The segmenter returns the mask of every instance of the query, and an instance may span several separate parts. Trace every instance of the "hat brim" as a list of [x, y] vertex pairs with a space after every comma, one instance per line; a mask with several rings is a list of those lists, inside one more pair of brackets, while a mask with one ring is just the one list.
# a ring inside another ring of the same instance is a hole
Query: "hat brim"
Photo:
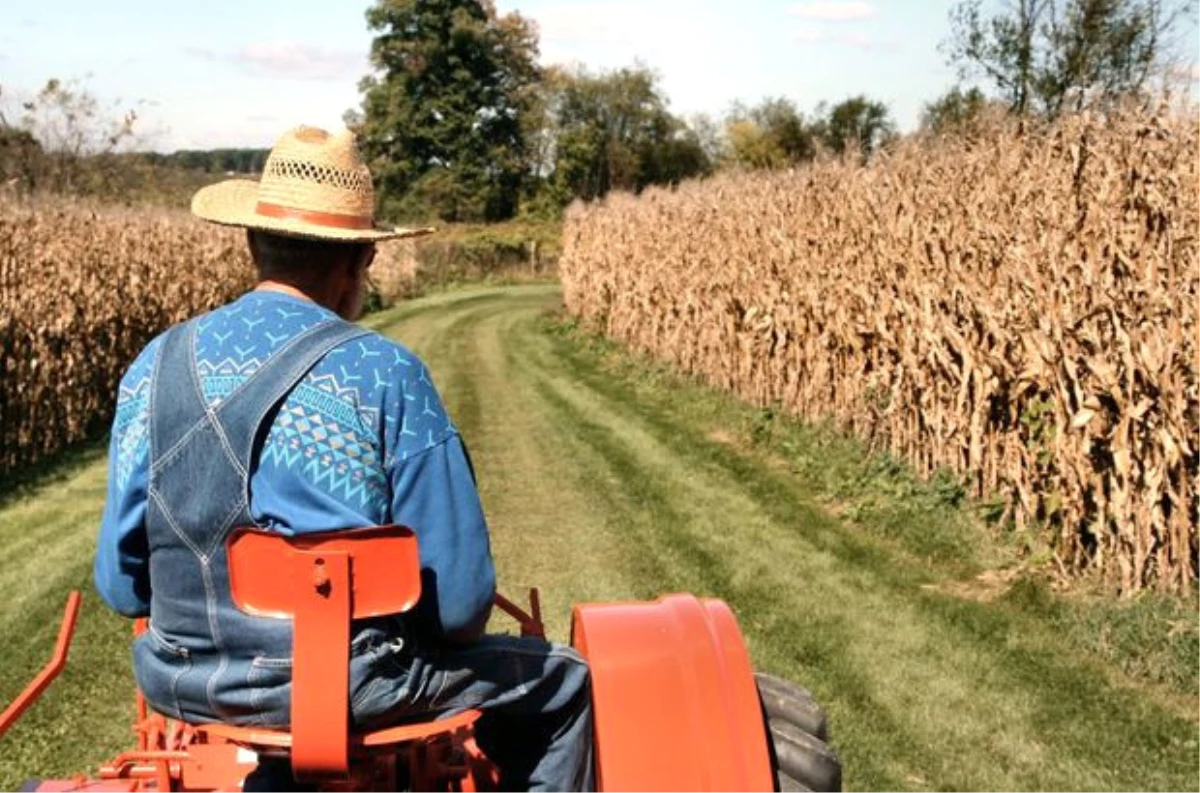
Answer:
[[258, 182], [236, 178], [205, 187], [195, 194], [191, 203], [191, 213], [204, 220], [222, 225], [261, 230], [288, 236], [334, 241], [357, 242], [372, 242], [422, 236], [434, 232], [433, 228], [376, 227], [365, 229], [351, 229], [320, 225], [292, 218], [277, 218], [258, 214], [255, 210], [258, 202]]

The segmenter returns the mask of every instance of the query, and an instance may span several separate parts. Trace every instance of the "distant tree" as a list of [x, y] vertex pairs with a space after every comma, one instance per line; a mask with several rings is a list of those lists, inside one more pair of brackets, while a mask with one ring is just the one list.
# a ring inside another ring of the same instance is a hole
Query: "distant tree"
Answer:
[[1091, 102], [1106, 102], [1133, 93], [1139, 93], [1175, 53], [1169, 37], [1181, 19], [1195, 15], [1195, 4], [1181, 0], [1006, 0], [994, 13], [985, 13], [983, 0], [963, 0], [951, 10], [951, 36], [942, 47], [965, 80], [981, 77], [992, 84], [1014, 113], [1023, 115], [1034, 111], [1051, 117]]
[[638, 151], [638, 190], [650, 185], [675, 185], [686, 179], [709, 174], [712, 169], [712, 164], [697, 133], [679, 118], [668, 116], [658, 134], [641, 142]]
[[727, 146], [720, 123], [706, 113], [697, 113], [687, 118], [685, 122], [709, 162], [715, 164], [728, 157]]
[[8, 126], [0, 115], [0, 188], [16, 183], [23, 189], [30, 189], [35, 186], [39, 163], [44, 155], [44, 150], [32, 134], [25, 130]]
[[359, 84], [364, 97], [359, 131], [364, 152], [376, 174], [383, 212], [395, 218], [434, 215], [446, 221], [497, 220], [512, 216], [517, 208], [522, 182], [528, 171], [525, 124], [538, 78], [536, 31], [533, 24], [515, 12], [499, 17], [491, 0], [378, 0], [367, 12], [368, 27], [377, 33], [370, 55], [374, 71]]
[[920, 115], [920, 129], [936, 133], [942, 133], [966, 128], [977, 119], [987, 105], [987, 99], [981, 90], [975, 87], [965, 90], [959, 87], [955, 87], [935, 100], [925, 104]]
[[656, 75], [645, 67], [637, 66], [593, 75], [584, 68], [557, 72], [552, 94], [546, 101], [549, 134], [553, 141], [553, 168], [545, 186], [561, 206], [575, 198], [591, 200], [614, 190], [638, 191], [651, 184], [670, 184], [709, 172], [711, 165], [698, 134], [669, 112]]
[[815, 154], [815, 142], [812, 129], [807, 125], [803, 116], [791, 101], [784, 98], [768, 98], [750, 111], [750, 119], [762, 128], [790, 163], [800, 162], [812, 159]]
[[882, 102], [870, 100], [863, 95], [849, 98], [829, 108], [820, 105], [818, 112], [820, 117], [814, 128], [814, 134], [823, 144], [836, 153], [841, 154], [852, 148], [858, 150], [865, 160], [883, 144], [895, 135], [895, 126], [886, 107]]
[[[30, 189], [33, 185], [38, 165], [44, 153], [40, 144], [28, 130], [17, 127], [11, 124], [4, 112], [0, 109], [0, 189], [13, 186], [18, 186], [23, 189]], [[0, 87], [0, 100], [4, 97]]]
[[54, 192], [100, 194], [110, 193], [117, 183], [125, 177], [113, 155], [135, 142], [134, 125], [137, 117], [134, 111], [106, 107], [77, 80], [67, 82], [51, 78], [37, 94], [21, 103], [19, 115], [15, 122], [0, 112], [0, 136], [8, 157], [23, 157], [23, 162], [3, 166], [5, 174], [17, 168], [21, 182], [29, 189], [46, 190]]
[[153, 164], [217, 174], [234, 173], [255, 175], [262, 172], [270, 150], [254, 148], [220, 148], [208, 150], [180, 150], [164, 155], [146, 154], [146, 160]]
[[728, 146], [726, 163], [733, 165], [753, 169], [772, 169], [782, 167], [786, 162], [786, 156], [782, 148], [767, 130], [745, 116], [730, 115], [726, 122], [725, 133]]
[[727, 144], [727, 163], [752, 168], [775, 168], [809, 160], [814, 157], [816, 139], [813, 126], [807, 122], [791, 101], [784, 98], [766, 98], [758, 106], [748, 107], [736, 102], [725, 118], [725, 133]]

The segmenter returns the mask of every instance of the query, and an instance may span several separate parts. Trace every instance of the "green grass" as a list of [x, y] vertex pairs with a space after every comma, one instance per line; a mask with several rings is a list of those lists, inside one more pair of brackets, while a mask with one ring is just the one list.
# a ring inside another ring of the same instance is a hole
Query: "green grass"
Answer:
[[[502, 590], [517, 598], [527, 586], [541, 586], [551, 635], [564, 640], [573, 602], [649, 598], [673, 590], [722, 597], [734, 608], [757, 666], [804, 684], [825, 704], [850, 789], [1198, 789], [1196, 601], [1151, 597], [1123, 603], [1093, 594], [1063, 596], [1021, 562], [1012, 541], [988, 529], [950, 476], [923, 484], [892, 459], [872, 455], [827, 428], [806, 427], [730, 398], [546, 316], [560, 301], [553, 285], [447, 291], [368, 318], [366, 323], [402, 340], [424, 357], [471, 449], [490, 523]], [[11, 551], [0, 578], [11, 594], [0, 620], [9, 647], [0, 679], [0, 698], [11, 697], [47, 656], [67, 589], [88, 586], [93, 539], [103, 498], [103, 452], [93, 450], [0, 500], [0, 534]], [[0, 745], [0, 787], [13, 787], [23, 778], [85, 770], [129, 741], [128, 623], [107, 614], [91, 595], [67, 674]]]

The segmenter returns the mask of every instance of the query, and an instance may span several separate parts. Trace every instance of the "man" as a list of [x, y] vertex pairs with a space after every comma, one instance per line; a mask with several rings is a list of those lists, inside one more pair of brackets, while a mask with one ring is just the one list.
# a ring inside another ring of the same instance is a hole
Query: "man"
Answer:
[[230, 599], [224, 540], [234, 527], [253, 524], [291, 535], [393, 523], [411, 526], [418, 536], [424, 592], [414, 614], [355, 623], [350, 658], [350, 701], [355, 725], [378, 725], [410, 714], [480, 708], [479, 743], [501, 766], [505, 788], [582, 789], [592, 786], [590, 689], [586, 665], [573, 650], [533, 639], [482, 635], [496, 593], [488, 535], [467, 453], [423, 363], [403, 346], [356, 326], [375, 242], [421, 232], [375, 228], [373, 185], [351, 135], [301, 127], [285, 134], [271, 152], [260, 183], [236, 179], [203, 189], [193, 198], [192, 212], [207, 221], [245, 228], [260, 283], [237, 301], [169, 330], [148, 344], [122, 379], [112, 440], [108, 497], [95, 562], [96, 587], [114, 610], [131, 617], [150, 616], [149, 630], [134, 643], [135, 672], [141, 689], [155, 709], [174, 718], [280, 727], [289, 722], [291, 623], [241, 614]]

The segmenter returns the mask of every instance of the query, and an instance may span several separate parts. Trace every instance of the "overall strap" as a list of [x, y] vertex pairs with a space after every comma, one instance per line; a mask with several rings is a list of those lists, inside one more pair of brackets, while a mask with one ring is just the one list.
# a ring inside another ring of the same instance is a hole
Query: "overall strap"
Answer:
[[151, 464], [155, 469], [175, 455], [193, 433], [205, 426], [218, 423], [223, 431], [227, 452], [245, 475], [250, 469], [257, 431], [267, 413], [334, 347], [371, 332], [348, 322], [334, 318], [308, 329], [291, 340], [220, 404], [210, 407], [205, 398], [193, 353], [198, 319], [171, 328], [165, 335], [155, 368], [149, 409], [151, 425]]
[[331, 319], [305, 331], [289, 342], [285, 348], [277, 352], [230, 396], [214, 408], [214, 412], [232, 448], [234, 459], [238, 460], [247, 472], [251, 469], [258, 432], [266, 417], [325, 355], [335, 348], [353, 339], [368, 335], [371, 331], [340, 319]]
[[149, 407], [151, 465], [156, 468], [163, 459], [175, 452], [206, 416], [208, 409], [200, 382], [193, 353], [195, 346], [195, 328], [198, 318], [175, 326], [166, 332], [155, 365], [151, 383]]

